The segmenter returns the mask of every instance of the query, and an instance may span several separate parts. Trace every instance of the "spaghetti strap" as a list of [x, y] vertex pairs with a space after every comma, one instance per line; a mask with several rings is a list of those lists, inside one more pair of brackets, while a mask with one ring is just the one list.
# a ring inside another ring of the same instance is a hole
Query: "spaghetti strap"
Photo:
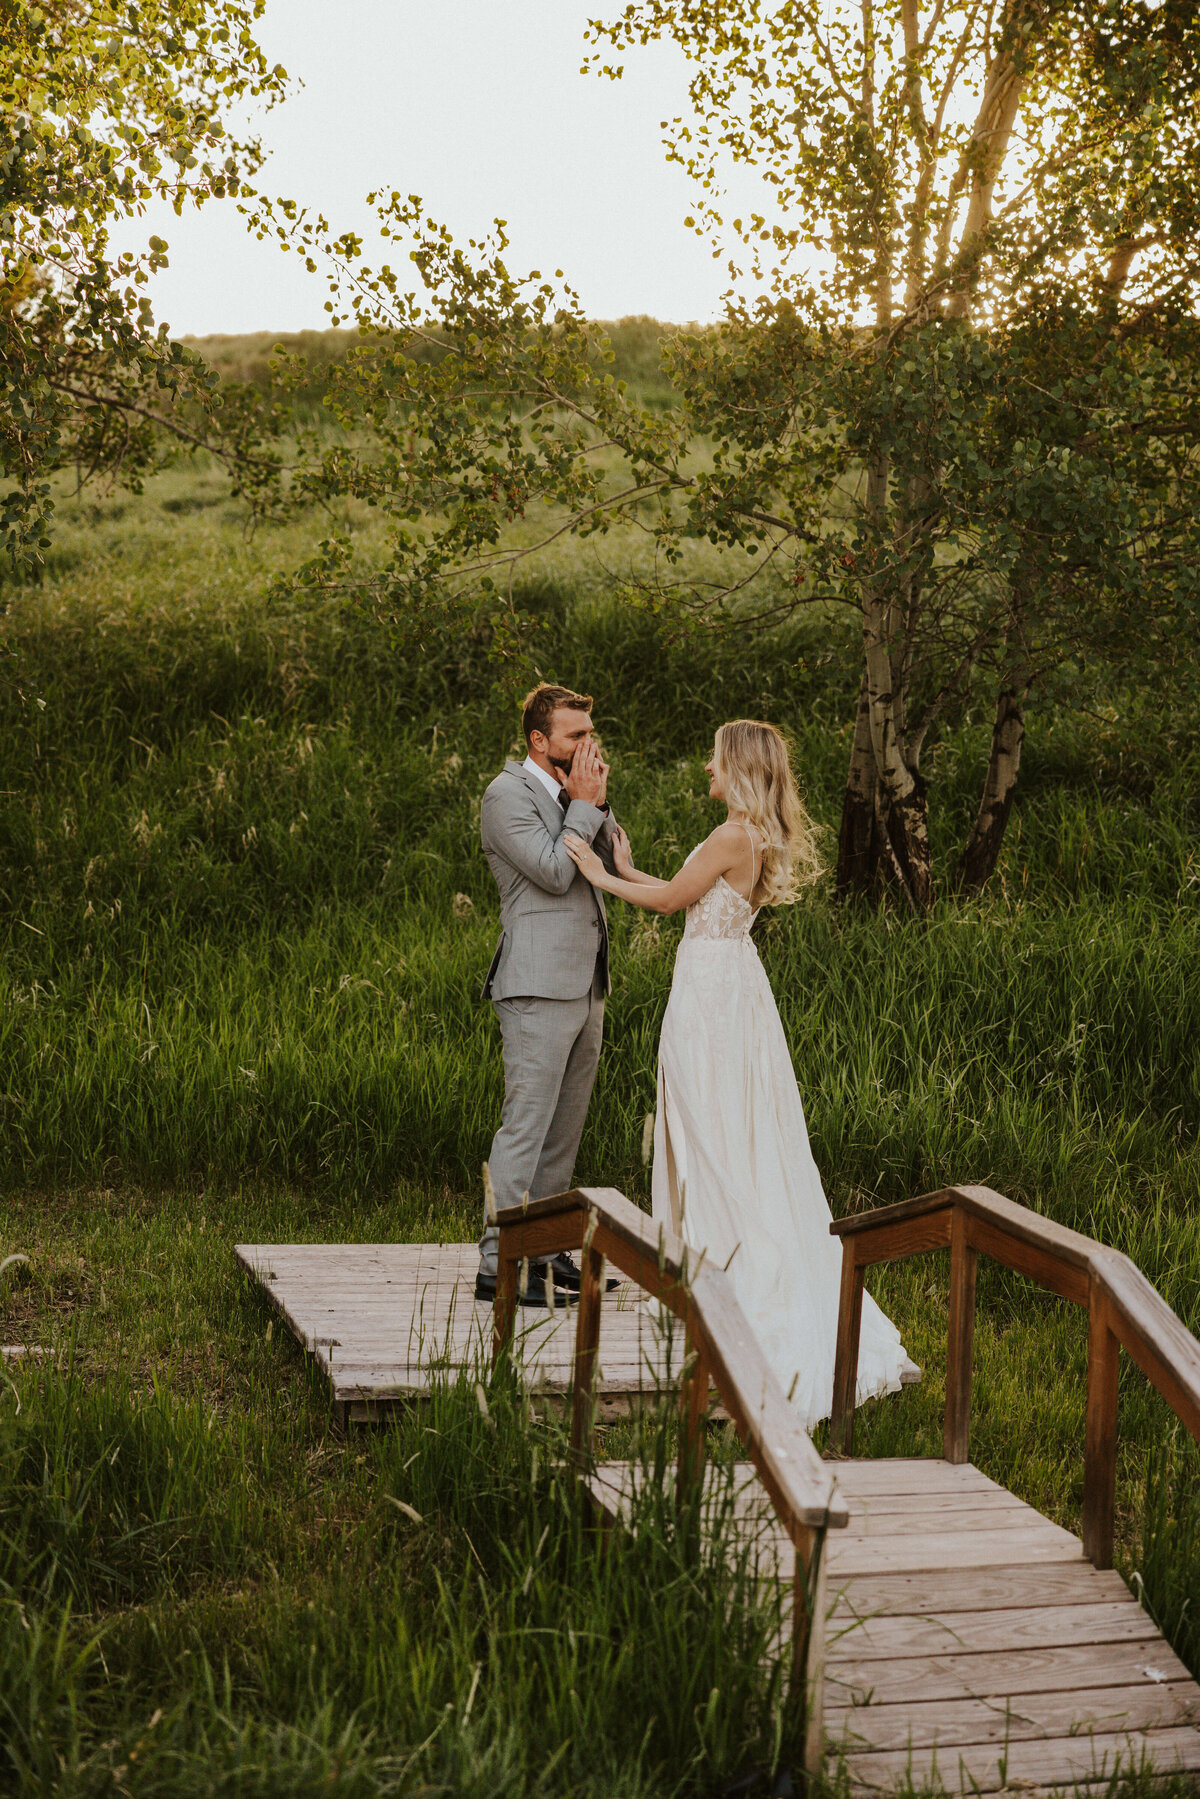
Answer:
[[745, 820], [739, 820], [746, 832], [751, 844], [752, 852], [752, 879], [747, 899], [751, 902], [758, 885], [759, 879], [759, 857], [761, 853], [761, 846], [757, 843], [755, 835], [750, 826]]

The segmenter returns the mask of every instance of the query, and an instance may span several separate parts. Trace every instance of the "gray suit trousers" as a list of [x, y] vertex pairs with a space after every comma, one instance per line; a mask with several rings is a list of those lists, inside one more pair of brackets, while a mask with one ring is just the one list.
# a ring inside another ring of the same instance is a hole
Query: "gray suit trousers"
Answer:
[[[605, 1004], [602, 984], [596, 979], [590, 992], [577, 999], [559, 1000], [537, 997], [517, 997], [492, 1001], [502, 1030], [505, 1094], [502, 1122], [491, 1147], [489, 1166], [498, 1206], [518, 1205], [527, 1191], [533, 1199], [568, 1190], [599, 1061]], [[498, 1233], [486, 1220], [480, 1243], [482, 1273], [496, 1274]]]

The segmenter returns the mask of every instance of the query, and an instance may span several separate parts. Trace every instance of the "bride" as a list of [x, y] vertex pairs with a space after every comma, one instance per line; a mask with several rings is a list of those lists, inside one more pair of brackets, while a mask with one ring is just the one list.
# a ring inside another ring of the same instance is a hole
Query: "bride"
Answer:
[[[653, 1172], [653, 1215], [728, 1272], [745, 1313], [807, 1430], [831, 1411], [841, 1254], [828, 1229], [831, 1215], [809, 1145], [804, 1113], [779, 1013], [749, 931], [761, 906], [788, 903], [817, 870], [813, 828], [794, 785], [785, 739], [769, 724], [738, 720], [720, 726], [709, 763], [710, 797], [724, 802], [729, 815], [666, 882], [636, 870], [625, 832], [614, 829], [614, 876], [584, 841], [570, 833], [564, 840], [575, 863], [592, 885], [649, 911], [688, 913], [660, 1038]], [[894, 1324], [864, 1294], [857, 1400], [899, 1389], [901, 1368], [915, 1376]]]

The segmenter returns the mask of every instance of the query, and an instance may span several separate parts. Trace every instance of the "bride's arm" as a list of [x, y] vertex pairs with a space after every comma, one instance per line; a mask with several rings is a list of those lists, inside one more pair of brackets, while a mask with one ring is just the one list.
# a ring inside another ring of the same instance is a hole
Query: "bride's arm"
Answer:
[[666, 915], [685, 909], [704, 895], [720, 876], [729, 872], [744, 854], [746, 835], [736, 826], [728, 823], [717, 828], [699, 849], [670, 881], [650, 884], [645, 876], [637, 880], [610, 875], [588, 845], [572, 833], [564, 833], [564, 843], [569, 855], [593, 886], [638, 907]]

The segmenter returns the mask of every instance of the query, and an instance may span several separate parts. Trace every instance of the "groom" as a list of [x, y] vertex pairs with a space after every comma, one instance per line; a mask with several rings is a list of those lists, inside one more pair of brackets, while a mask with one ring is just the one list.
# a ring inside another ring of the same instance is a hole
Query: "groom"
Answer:
[[[608, 937], [603, 898], [578, 872], [562, 841], [567, 830], [587, 840], [610, 866], [612, 821], [606, 797], [608, 770], [592, 737], [591, 697], [542, 682], [524, 701], [522, 724], [528, 754], [523, 762], [510, 760], [484, 793], [481, 818], [482, 843], [500, 892], [502, 935], [483, 988], [500, 1021], [505, 1075], [504, 1109], [488, 1161], [497, 1204], [503, 1207], [568, 1190], [598, 1064], [609, 975]], [[531, 1266], [518, 1300], [525, 1305], [546, 1307], [551, 1284], [568, 1303], [578, 1294], [580, 1272], [567, 1254]], [[475, 1297], [493, 1301], [496, 1292], [498, 1231], [485, 1220]]]

